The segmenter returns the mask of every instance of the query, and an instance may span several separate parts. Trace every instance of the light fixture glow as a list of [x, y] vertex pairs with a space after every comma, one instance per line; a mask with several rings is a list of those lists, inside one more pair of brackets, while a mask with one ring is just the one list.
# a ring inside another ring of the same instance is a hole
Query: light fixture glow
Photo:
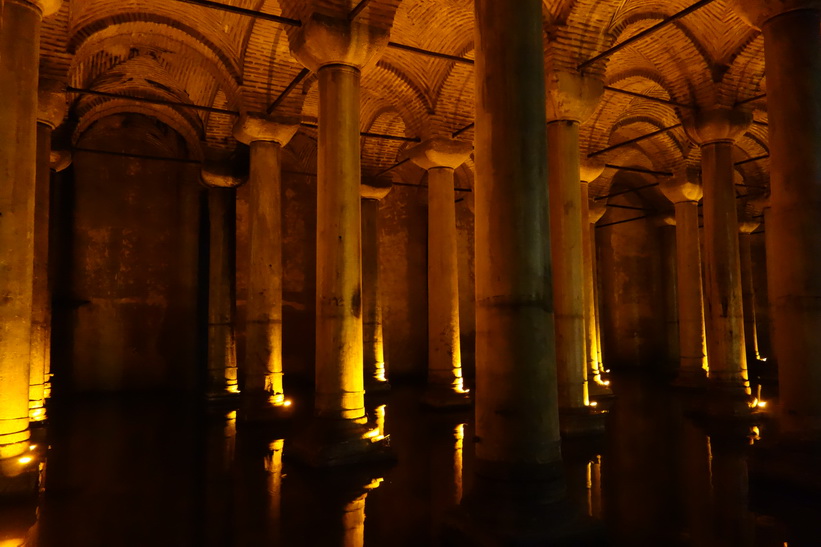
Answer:
[[33, 444], [29, 446], [29, 450], [32, 451], [36, 449], [37, 447], [37, 445], [35, 444]]
[[292, 405], [292, 401], [287, 399], [283, 401], [282, 406], [289, 407]]
[[18, 459], [18, 461], [20, 464], [24, 464], [24, 465], [29, 463], [34, 459], [30, 456], [23, 456]]
[[765, 408], [767, 404], [767, 402], [765, 401], [758, 401], [756, 405], [759, 408]]
[[598, 403], [596, 402], [598, 401], [591, 401], [587, 404], [591, 407], [596, 407]]

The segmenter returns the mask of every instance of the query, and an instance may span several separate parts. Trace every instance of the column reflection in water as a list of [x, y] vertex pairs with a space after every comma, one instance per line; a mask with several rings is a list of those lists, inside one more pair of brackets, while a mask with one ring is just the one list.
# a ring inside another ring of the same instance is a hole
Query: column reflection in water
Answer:
[[747, 460], [750, 441], [746, 431], [732, 430], [714, 430], [709, 432], [711, 458], [710, 465], [710, 475], [712, 488], [714, 533], [713, 545], [731, 545], [735, 547], [753, 547], [755, 540], [755, 522], [748, 505], [749, 492], [748, 469]]
[[235, 530], [233, 538], [236, 545], [249, 546], [263, 545], [273, 547], [287, 544], [282, 540], [282, 499], [283, 479], [287, 476], [283, 472], [283, 452], [285, 448], [285, 439], [268, 436], [264, 430], [252, 429], [240, 431], [237, 456], [239, 467], [234, 488], [239, 494], [235, 504]]
[[203, 483], [205, 502], [201, 528], [197, 532], [202, 544], [215, 547], [230, 544], [232, 533], [231, 515], [233, 506], [231, 493], [233, 481], [232, 472], [234, 467], [236, 452], [236, 411], [219, 411], [216, 415], [208, 416], [205, 429], [204, 471], [205, 475]]

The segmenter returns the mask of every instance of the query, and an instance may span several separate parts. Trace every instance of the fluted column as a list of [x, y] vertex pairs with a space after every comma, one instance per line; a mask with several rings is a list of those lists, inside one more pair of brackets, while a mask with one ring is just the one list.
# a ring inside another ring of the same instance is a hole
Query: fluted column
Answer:
[[301, 442], [295, 442], [296, 452], [309, 463], [317, 465], [334, 465], [375, 457], [383, 452], [384, 442], [368, 436], [364, 403], [361, 256], [360, 153], [360, 69], [387, 43], [388, 31], [357, 22], [314, 13], [290, 37], [293, 55], [307, 67], [317, 73], [319, 90], [318, 165], [317, 189], [316, 356], [315, 421], [311, 430], [306, 432]]
[[693, 117], [685, 121], [689, 134], [701, 147], [702, 159], [703, 207], [705, 250], [704, 257], [707, 285], [706, 298], [707, 348], [710, 387], [720, 396], [721, 412], [742, 413], [748, 410], [749, 388], [745, 350], [736, 194], [734, 186], [734, 166], [732, 154], [735, 141], [746, 131], [752, 117], [741, 110], [718, 109], [696, 112]]
[[603, 90], [601, 81], [593, 77], [551, 70], [547, 75], [547, 143], [549, 208], [553, 278], [559, 406], [563, 414], [561, 422], [563, 434], [578, 433], [589, 428], [600, 429], [602, 424], [579, 424], [576, 416], [579, 412], [586, 413], [589, 409], [588, 367], [586, 353], [586, 340], [584, 316], [585, 292], [583, 233], [587, 225], [582, 219], [583, 208], [580, 189], [579, 125], [594, 109]]
[[0, 4], [0, 20], [4, 25], [0, 37], [0, 141], [0, 209], [2, 216], [0, 228], [0, 286], [3, 292], [0, 307], [0, 375], [3, 383], [0, 392], [0, 466], [3, 472], [15, 472], [6, 468], [8, 460], [26, 452], [30, 435], [29, 428], [30, 363], [32, 322], [34, 249], [33, 242], [37, 152], [38, 80], [39, 35], [42, 17], [57, 11], [61, 2], [52, 0], [8, 0]]
[[283, 383], [282, 350], [282, 219], [281, 184], [281, 150], [290, 140], [298, 129], [297, 119], [276, 118], [256, 113], [244, 113], [233, 127], [236, 140], [250, 145], [249, 208], [249, 243], [248, 292], [246, 300], [246, 346], [243, 368], [244, 382], [242, 392], [241, 419], [248, 421], [266, 420], [278, 417], [286, 407]]
[[739, 224], [739, 241], [743, 307], [747, 362], [759, 360], [758, 338], [757, 333], [755, 303], [755, 290], [753, 280], [753, 271], [751, 247], [751, 235], [758, 227], [760, 223], [750, 218], [742, 218]]
[[380, 258], [378, 222], [379, 210], [379, 203], [392, 190], [390, 183], [385, 184], [378, 181], [370, 181], [361, 185], [360, 189], [362, 213], [362, 260], [363, 312], [363, 363], [364, 383], [366, 392], [377, 392], [391, 389], [387, 378], [384, 351], [382, 299], [379, 274]]
[[49, 250], [49, 220], [51, 173], [51, 140], [53, 130], [62, 122], [67, 110], [66, 98], [64, 86], [52, 80], [41, 80], [39, 85], [38, 100], [36, 170], [34, 214], [34, 228], [32, 239], [34, 255], [33, 272], [29, 392], [29, 418], [32, 422], [46, 420], [46, 411], [45, 404], [50, 392], [51, 321], [51, 304], [52, 296], [50, 291], [48, 258]]
[[468, 393], [463, 384], [459, 320], [458, 265], [454, 178], [454, 170], [467, 160], [472, 150], [471, 144], [437, 136], [409, 150], [408, 154], [412, 161], [428, 171], [428, 330], [429, 334], [428, 385], [424, 400], [426, 404], [435, 407], [459, 406], [469, 403]]
[[207, 159], [202, 166], [201, 181], [208, 187], [207, 194], [209, 229], [208, 326], [206, 398], [216, 400], [236, 395], [238, 391], [237, 379], [236, 326], [236, 277], [235, 273], [236, 251], [236, 187], [246, 181], [233, 175], [224, 159]]
[[662, 179], [660, 187], [665, 196], [674, 204], [676, 224], [676, 281], [677, 289], [680, 362], [676, 382], [681, 385], [692, 386], [703, 384], [706, 378], [706, 349], [704, 311], [702, 285], [702, 270], [701, 251], [699, 239], [699, 209], [698, 202], [703, 194], [698, 172], [694, 170], [686, 170], [670, 178]]

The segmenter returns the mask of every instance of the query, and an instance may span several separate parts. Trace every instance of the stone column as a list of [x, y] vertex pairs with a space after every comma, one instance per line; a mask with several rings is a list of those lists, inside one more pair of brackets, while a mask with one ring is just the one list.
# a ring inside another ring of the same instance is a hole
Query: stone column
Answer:
[[238, 395], [237, 375], [236, 330], [236, 188], [245, 181], [232, 175], [224, 161], [205, 160], [202, 168], [201, 179], [208, 188], [207, 193], [209, 228], [208, 330], [206, 397], [213, 402]]
[[666, 355], [665, 363], [657, 369], [666, 376], [674, 377], [679, 368], [680, 354], [677, 284], [675, 281], [677, 269], [676, 219], [674, 215], [668, 214], [661, 214], [654, 219], [659, 231], [659, 239], [661, 247], [661, 281], [663, 285], [665, 325]]
[[734, 166], [732, 154], [735, 141], [745, 132], [751, 120], [750, 114], [741, 111], [717, 108], [712, 110], [698, 112], [686, 121], [686, 127], [692, 139], [700, 145], [702, 156], [703, 203], [706, 285], [707, 353], [709, 361], [709, 387], [722, 396], [715, 400], [717, 406], [713, 409], [719, 412], [741, 413], [749, 411], [749, 386], [745, 350], [736, 194], [734, 184]]
[[316, 465], [337, 465], [382, 456], [385, 441], [367, 435], [364, 400], [361, 265], [360, 172], [360, 70], [387, 42], [389, 32], [360, 23], [313, 13], [290, 37], [292, 54], [305, 66], [317, 73], [319, 90], [318, 165], [317, 190], [317, 292], [315, 421], [312, 428], [304, 433], [302, 440], [294, 443], [296, 453], [309, 463]]
[[0, 113], [0, 181], [0, 212], [3, 220], [0, 226], [0, 284], [4, 296], [0, 305], [0, 375], [2, 382], [0, 393], [0, 469], [5, 473], [14, 473], [15, 458], [27, 450], [29, 437], [29, 386], [32, 323], [34, 250], [33, 243], [37, 147], [39, 33], [42, 16], [56, 12], [61, 2], [52, 0], [8, 0], [0, 4], [0, 19], [5, 27], [0, 37], [0, 95], [3, 104]]
[[[591, 280], [593, 293], [592, 294], [592, 311], [595, 330], [596, 350], [597, 361], [599, 368], [599, 374], [609, 373], [609, 369], [605, 366], [602, 356], [602, 342], [599, 301], [600, 285], [599, 281], [597, 256], [597, 228], [596, 223], [605, 215], [607, 208], [607, 200], [597, 200], [591, 198], [588, 203], [590, 250], [590, 270], [592, 274]], [[605, 379], [602, 383], [609, 386], [609, 381]]]
[[52, 294], [50, 289], [48, 257], [49, 253], [49, 225], [50, 191], [52, 167], [51, 162], [51, 144], [52, 132], [63, 120], [67, 111], [67, 106], [64, 86], [52, 80], [40, 80], [38, 99], [36, 170], [33, 243], [34, 259], [33, 265], [32, 310], [29, 387], [29, 419], [33, 422], [46, 420], [45, 402], [50, 393], [51, 307]]
[[660, 190], [674, 204], [676, 224], [676, 279], [677, 291], [680, 362], [676, 383], [683, 386], [695, 386], [702, 385], [706, 379], [706, 371], [704, 319], [701, 250], [699, 240], [699, 209], [698, 202], [703, 194], [698, 172], [694, 170], [685, 170], [674, 177], [661, 179]]
[[767, 248], [770, 265], [768, 283], [773, 325], [773, 348], [779, 368], [780, 429], [785, 434], [798, 438], [821, 439], [821, 374], [817, 357], [821, 354], [821, 217], [821, 164], [818, 160], [818, 151], [821, 147], [821, 80], [817, 76], [821, 70], [821, 3], [816, 0], [775, 1], [771, 0], [738, 0], [738, 4], [746, 18], [761, 28], [764, 40], [767, 75], [767, 106], [769, 122], [771, 209], [766, 220], [767, 239], [774, 243]]
[[429, 335], [428, 386], [423, 402], [433, 407], [449, 407], [469, 404], [470, 400], [463, 383], [461, 356], [459, 318], [458, 265], [454, 180], [454, 170], [468, 159], [472, 150], [472, 144], [442, 137], [437, 137], [428, 140], [410, 150], [408, 154], [412, 161], [428, 171], [428, 327]]
[[378, 220], [379, 203], [391, 190], [391, 183], [383, 184], [378, 181], [371, 181], [360, 186], [362, 214], [362, 249], [363, 323], [363, 338], [364, 348], [363, 361], [365, 393], [389, 390], [390, 386], [387, 379], [384, 352], [382, 301], [379, 270], [380, 262]]
[[[580, 197], [582, 232], [581, 236], [583, 260], [584, 306], [583, 310], [585, 331], [585, 350], [587, 365], [588, 384], [591, 395], [602, 395], [609, 394], [609, 388], [602, 377], [603, 369], [601, 365], [596, 314], [595, 286], [596, 282], [594, 225], [604, 213], [604, 207], [596, 208], [590, 197], [589, 183], [599, 177], [604, 169], [604, 165], [588, 161], [580, 164]], [[591, 204], [596, 210], [591, 214]]]
[[250, 146], [249, 205], [249, 260], [248, 295], [246, 301], [246, 348], [243, 366], [243, 384], [240, 419], [247, 421], [263, 421], [280, 417], [286, 406], [283, 383], [282, 350], [282, 247], [281, 150], [298, 130], [298, 121], [290, 118], [277, 118], [255, 113], [243, 113], [234, 127], [234, 135], [237, 140]]
[[[476, 125], [475, 142], [476, 318], [475, 483], [462, 504], [468, 515], [495, 533], [550, 540], [556, 521], [566, 516], [550, 507], [566, 497], [561, 460], [548, 210], [542, 31], [542, 3], [538, 0], [521, 0], [514, 9], [498, 0], [476, 0]], [[474, 531], [474, 539], [483, 532]]]
[[743, 307], [746, 350], [748, 362], [759, 360], [759, 354], [755, 307], [755, 291], [753, 281], [753, 269], [751, 251], [751, 235], [758, 227], [760, 223], [750, 218], [742, 217], [739, 223], [739, 242]]
[[591, 428], [595, 430], [603, 429], [603, 422], [579, 423], [578, 415], [589, 412], [589, 400], [584, 313], [584, 263], [582, 205], [580, 189], [579, 125], [593, 111], [603, 90], [603, 83], [595, 78], [571, 73], [550, 71], [547, 75], [547, 144], [549, 203], [555, 318], [559, 405], [563, 415], [561, 422], [563, 434], [579, 433]]

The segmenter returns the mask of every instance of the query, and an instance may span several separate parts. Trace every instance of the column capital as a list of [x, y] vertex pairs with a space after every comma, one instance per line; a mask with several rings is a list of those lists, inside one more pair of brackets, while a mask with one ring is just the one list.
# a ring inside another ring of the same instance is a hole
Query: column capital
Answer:
[[734, 142], [745, 133], [752, 121], [752, 114], [742, 110], [723, 107], [716, 107], [706, 110], [697, 110], [683, 119], [683, 124], [689, 138], [700, 146], [717, 142]]
[[792, 11], [805, 10], [821, 11], [821, 0], [733, 0], [733, 7], [736, 13], [748, 24], [753, 27], [760, 28], [770, 20], [775, 17]]
[[669, 226], [676, 226], [676, 219], [674, 215], [669, 213], [661, 214], [654, 217], [653, 220], [657, 227], [663, 228]]
[[448, 168], [455, 169], [468, 160], [473, 149], [473, 144], [445, 137], [433, 137], [406, 151], [406, 156], [416, 164], [426, 170], [434, 168]]
[[392, 184], [390, 181], [377, 179], [368, 179], [361, 182], [360, 187], [360, 198], [380, 201], [388, 195], [392, 189]]
[[604, 91], [604, 84], [602, 80], [592, 75], [561, 71], [549, 71], [546, 75], [546, 117], [548, 122], [566, 120], [582, 123], [593, 113]]
[[580, 182], [585, 183], [589, 183], [597, 179], [603, 172], [605, 168], [604, 162], [588, 158], [582, 158], [580, 161]]
[[686, 202], [697, 202], [703, 197], [703, 188], [701, 182], [700, 171], [693, 167], [690, 167], [676, 170], [673, 177], [666, 177], [661, 179], [659, 186], [661, 191], [665, 196], [669, 200], [674, 204]]
[[747, 218], [743, 216], [740, 216], [738, 222], [739, 233], [750, 235], [754, 231], [760, 226], [760, 221], [751, 218]]
[[62, 0], [4, 0], [9, 3], [14, 3], [28, 7], [34, 7], [40, 10], [42, 17], [47, 17], [58, 12], [62, 4]]
[[315, 71], [326, 65], [337, 64], [347, 65], [360, 69], [373, 59], [378, 52], [387, 45], [389, 38], [389, 29], [379, 28], [371, 25], [314, 12], [290, 38], [290, 46], [294, 57], [308, 69]]
[[38, 95], [38, 109], [37, 122], [47, 125], [53, 129], [61, 124], [67, 113], [67, 107], [66, 86], [61, 82], [49, 79], [41, 79], [39, 82]]
[[247, 145], [257, 141], [274, 142], [284, 147], [299, 129], [299, 119], [292, 117], [272, 116], [264, 113], [252, 112], [243, 112], [233, 127], [233, 134], [236, 140]]
[[70, 166], [72, 162], [72, 154], [70, 150], [66, 149], [59, 150], [53, 148], [50, 152], [49, 163], [49, 167], [55, 172], [61, 172]]
[[589, 198], [589, 210], [588, 219], [591, 224], [595, 224], [603, 217], [606, 212], [607, 208], [607, 199], [601, 199], [597, 200], [593, 198]]
[[205, 158], [201, 167], [201, 179], [203, 184], [210, 188], [235, 188], [240, 186], [246, 182], [247, 177], [240, 173], [235, 164], [233, 155], [233, 151], [209, 148], [205, 152]]

